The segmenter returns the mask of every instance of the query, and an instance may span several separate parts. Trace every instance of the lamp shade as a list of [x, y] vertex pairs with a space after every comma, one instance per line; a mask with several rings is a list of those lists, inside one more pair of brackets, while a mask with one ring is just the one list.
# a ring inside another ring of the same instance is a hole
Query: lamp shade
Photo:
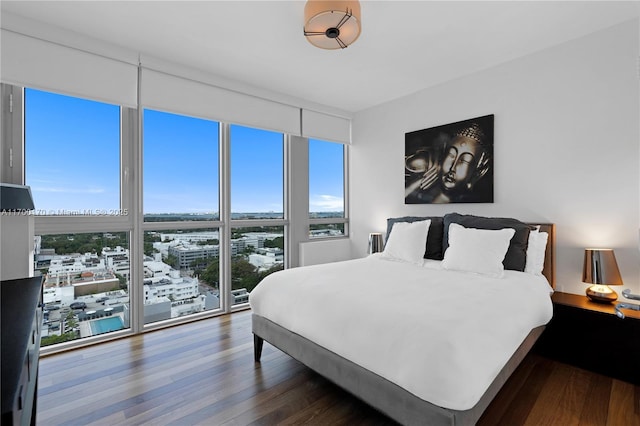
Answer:
[[383, 241], [382, 234], [380, 233], [371, 233], [369, 234], [369, 238], [368, 253], [370, 254], [377, 253], [383, 251]]
[[612, 249], [585, 249], [582, 281], [586, 283], [592, 284], [586, 291], [586, 295], [591, 301], [599, 303], [611, 303], [617, 300], [617, 293], [610, 288], [609, 285], [621, 285], [623, 284], [615, 257], [614, 253]]
[[305, 17], [304, 34], [309, 42], [315, 46], [325, 49], [336, 49], [345, 48], [351, 44], [359, 37], [361, 29], [361, 14], [359, 1], [348, 0], [342, 1], [308, 0], [305, 6]]
[[585, 249], [582, 281], [585, 283], [611, 285], [623, 285], [613, 249]]

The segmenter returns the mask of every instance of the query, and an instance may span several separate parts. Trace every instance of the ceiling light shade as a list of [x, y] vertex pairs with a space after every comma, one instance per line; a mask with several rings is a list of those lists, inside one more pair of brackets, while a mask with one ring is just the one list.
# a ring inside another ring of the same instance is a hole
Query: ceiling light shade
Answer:
[[357, 40], [360, 34], [361, 28], [361, 14], [359, 1], [338, 1], [308, 0], [305, 6], [305, 19], [304, 34], [309, 42], [315, 46], [325, 49], [336, 49], [345, 48]]

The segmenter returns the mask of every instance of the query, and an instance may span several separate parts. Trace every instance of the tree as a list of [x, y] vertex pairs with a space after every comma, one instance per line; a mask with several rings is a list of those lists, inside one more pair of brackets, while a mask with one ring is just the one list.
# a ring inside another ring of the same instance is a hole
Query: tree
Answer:
[[258, 268], [250, 263], [242, 256], [237, 256], [232, 259], [231, 273], [232, 271], [232, 289], [246, 288], [249, 292], [256, 286], [259, 280]]
[[248, 255], [256, 252], [256, 248], [255, 247], [251, 245], [247, 245], [243, 251], [242, 252], [243, 255]]
[[64, 325], [65, 326], [63, 327], [70, 331], [66, 331], [67, 333], [69, 332], [73, 332], [74, 329], [78, 326], [78, 322], [75, 318], [75, 314], [71, 310], [65, 317]]
[[142, 243], [144, 244], [144, 254], [150, 256], [159, 251], [153, 247], [153, 243], [144, 241], [146, 242]]
[[153, 248], [153, 243], [162, 241], [159, 234], [154, 232], [144, 232], [144, 241], [143, 246], [144, 254], [151, 255], [159, 251]]
[[164, 262], [175, 269], [179, 269], [179, 262], [177, 257], [173, 255], [168, 255]]
[[[242, 256], [236, 256], [232, 258], [231, 272], [232, 290], [244, 288], [251, 292], [255, 287], [263, 278], [272, 273], [283, 269], [283, 264], [277, 264], [265, 271], [259, 272], [258, 268], [250, 263]], [[219, 288], [219, 263], [218, 258], [210, 258], [212, 259], [205, 269], [199, 275], [200, 280], [212, 287]]]
[[189, 267], [195, 271], [193, 272], [198, 274], [202, 272], [202, 270], [206, 268], [212, 260], [213, 258], [217, 263], [218, 259], [217, 257], [207, 256], [208, 257], [197, 258], [190, 262]]
[[86, 253], [90, 253], [95, 252], [96, 248], [95, 244], [86, 243], [78, 247], [78, 253], [82, 253], [80, 254]]
[[218, 287], [219, 283], [219, 259], [216, 257], [212, 257], [204, 270], [199, 274], [199, 278], [207, 284], [213, 287]]
[[269, 248], [279, 248], [283, 250], [284, 250], [284, 238], [285, 237], [281, 236], [273, 239], [269, 239], [264, 241], [264, 247]]
[[76, 339], [79, 336], [74, 332], [69, 332], [59, 335], [51, 335], [42, 337], [41, 342], [41, 346], [45, 346], [63, 342]]
[[125, 290], [128, 288], [127, 281], [125, 277], [122, 275], [117, 273], [115, 274], [118, 279], [119, 283], [119, 288]]
[[87, 253], [94, 253], [101, 254], [103, 247], [108, 246], [128, 246], [128, 239], [126, 233], [122, 232], [109, 234], [108, 242], [103, 233], [83, 233], [56, 235], [46, 235], [42, 236], [41, 245], [44, 248], [53, 248], [56, 254]]

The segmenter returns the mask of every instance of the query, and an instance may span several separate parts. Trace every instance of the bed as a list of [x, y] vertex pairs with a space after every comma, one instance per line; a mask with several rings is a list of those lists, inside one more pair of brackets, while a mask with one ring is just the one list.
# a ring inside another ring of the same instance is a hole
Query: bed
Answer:
[[[553, 246], [555, 230], [553, 224], [526, 224], [512, 219], [492, 218], [453, 214], [438, 218], [407, 217], [390, 219], [385, 251], [361, 259], [289, 269], [267, 276], [252, 292], [250, 298], [255, 361], [259, 363], [264, 340], [268, 342], [402, 424], [455, 425], [474, 425], [494, 397], [537, 340], [552, 315], [550, 296], [554, 282]], [[513, 270], [507, 259], [522, 261], [523, 252], [532, 261], [536, 258], [535, 270], [519, 265], [523, 270]], [[478, 252], [481, 263], [475, 265], [469, 258], [469, 247]], [[466, 257], [458, 265], [452, 255], [460, 248]], [[518, 222], [519, 231], [500, 227]], [[524, 247], [514, 248], [516, 237], [525, 242]], [[492, 257], [504, 257], [497, 267]], [[513, 249], [518, 251], [519, 259], [513, 258]], [[532, 252], [534, 236], [538, 249]], [[487, 243], [489, 237], [498, 242]]]

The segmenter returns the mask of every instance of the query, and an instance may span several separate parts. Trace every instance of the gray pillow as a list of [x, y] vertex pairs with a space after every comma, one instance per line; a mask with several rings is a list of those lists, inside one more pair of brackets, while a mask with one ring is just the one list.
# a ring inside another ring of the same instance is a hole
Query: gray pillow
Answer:
[[425, 244], [425, 252], [423, 257], [427, 259], [439, 260], [443, 260], [443, 233], [444, 227], [443, 218], [438, 216], [427, 217], [405, 216], [406, 217], [392, 218], [387, 218], [387, 231], [385, 241], [387, 241], [392, 228], [393, 224], [397, 222], [415, 222], [430, 219], [431, 223], [429, 228], [427, 240]]
[[484, 217], [452, 213], [444, 216], [443, 249], [443, 254], [448, 247], [448, 228], [451, 223], [456, 223], [468, 228], [495, 230], [507, 228], [511, 228], [515, 230], [515, 234], [512, 238], [503, 263], [505, 269], [510, 270], [524, 271], [526, 263], [526, 257], [529, 235], [532, 228], [531, 226], [516, 219], [510, 218], [498, 218]]

